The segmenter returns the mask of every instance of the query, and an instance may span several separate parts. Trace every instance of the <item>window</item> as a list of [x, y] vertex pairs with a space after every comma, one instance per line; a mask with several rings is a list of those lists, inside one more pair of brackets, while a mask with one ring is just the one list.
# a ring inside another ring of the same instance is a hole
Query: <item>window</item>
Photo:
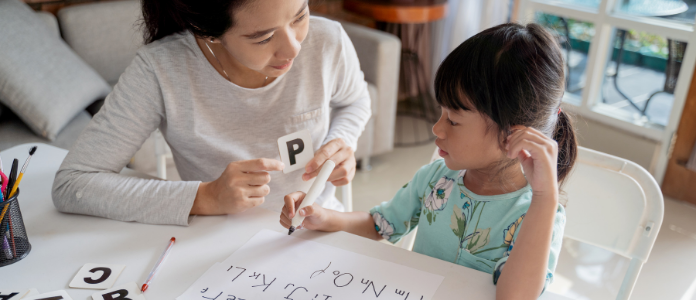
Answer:
[[532, 20], [545, 26], [557, 35], [563, 47], [567, 61], [567, 84], [563, 108], [576, 114], [658, 142], [661, 149], [652, 174], [661, 182], [668, 157], [667, 150], [679, 121], [693, 71], [696, 52], [689, 44], [696, 45], [694, 22], [696, 18], [696, 0], [520, 0], [519, 20], [523, 22]]

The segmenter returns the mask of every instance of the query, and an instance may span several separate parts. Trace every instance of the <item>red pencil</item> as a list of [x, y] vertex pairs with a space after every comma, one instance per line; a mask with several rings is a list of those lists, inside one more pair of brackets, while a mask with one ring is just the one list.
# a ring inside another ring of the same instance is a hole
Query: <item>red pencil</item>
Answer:
[[160, 257], [158, 261], [153, 268], [144, 284], [142, 285], [141, 292], [145, 292], [148, 288], [149, 284], [156, 274], [163, 262], [166, 258], [168, 254], [175, 242], [175, 237], [172, 237], [167, 247]]

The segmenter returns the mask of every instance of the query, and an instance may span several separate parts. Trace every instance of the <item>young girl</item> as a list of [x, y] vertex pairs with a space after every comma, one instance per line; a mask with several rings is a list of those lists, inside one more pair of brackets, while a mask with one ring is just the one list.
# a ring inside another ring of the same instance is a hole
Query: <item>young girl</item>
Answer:
[[[435, 80], [436, 98], [442, 109], [441, 119], [432, 127], [442, 159], [420, 168], [411, 181], [400, 189], [391, 201], [382, 203], [368, 212], [341, 213], [324, 209], [316, 205], [305, 208], [298, 213], [307, 217], [301, 226], [312, 230], [331, 231], [341, 230], [377, 240], [384, 239], [394, 243], [418, 226], [418, 232], [413, 251], [493, 274], [498, 299], [533, 299], [538, 297], [552, 278], [561, 244], [565, 222], [564, 208], [559, 203], [559, 184], [570, 172], [576, 156], [577, 146], [569, 118], [560, 108], [564, 87], [564, 66], [560, 48], [554, 37], [539, 25], [503, 24], [480, 33], [464, 42], [445, 59], [439, 69]], [[280, 223], [287, 228], [305, 194], [298, 192], [286, 196]]]

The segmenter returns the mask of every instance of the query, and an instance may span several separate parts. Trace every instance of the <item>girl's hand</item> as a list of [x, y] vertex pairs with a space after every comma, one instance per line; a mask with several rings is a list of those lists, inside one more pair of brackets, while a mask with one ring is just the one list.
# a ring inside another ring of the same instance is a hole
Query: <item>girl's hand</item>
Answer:
[[296, 212], [296, 207], [299, 207], [306, 194], [300, 191], [286, 195], [284, 199], [285, 203], [280, 216], [280, 223], [283, 227], [288, 228], [291, 226], [292, 220], [296, 213], [298, 213], [305, 218], [302, 223], [298, 228], [306, 228], [312, 230], [317, 230], [326, 231], [329, 217], [329, 211], [315, 203], [313, 205], [302, 208], [299, 212]]
[[332, 160], [337, 165], [327, 180], [335, 186], [342, 186], [348, 184], [354, 177], [356, 170], [356, 161], [353, 150], [340, 138], [336, 138], [321, 147], [315, 154], [314, 158], [307, 163], [302, 179], [306, 181], [317, 176], [321, 168], [320, 168], [326, 160]]
[[268, 184], [272, 178], [267, 171], [281, 171], [283, 168], [283, 163], [277, 160], [271, 159], [262, 158], [250, 160], [233, 162], [228, 165], [219, 178], [211, 182], [202, 182], [199, 187], [193, 206], [190, 213], [195, 214], [215, 215], [218, 214], [232, 214], [244, 211], [261, 204], [265, 201], [264, 197], [269, 194], [270, 190]]
[[513, 127], [514, 132], [507, 137], [506, 149], [508, 158], [518, 158], [522, 165], [527, 180], [530, 184], [535, 195], [548, 195], [556, 198], [558, 192], [557, 171], [557, 164], [558, 146], [556, 141], [546, 136], [534, 128], [521, 126]]

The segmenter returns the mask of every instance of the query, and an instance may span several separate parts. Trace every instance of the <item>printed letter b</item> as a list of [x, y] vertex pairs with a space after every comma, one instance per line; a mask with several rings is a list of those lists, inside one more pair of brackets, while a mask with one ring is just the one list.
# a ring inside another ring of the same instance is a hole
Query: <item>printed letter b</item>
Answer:
[[[125, 289], [121, 289], [109, 293], [107, 294], [103, 294], [102, 296], [104, 300], [133, 300], [130, 298], [126, 298], [127, 294], [128, 296], [128, 291]], [[115, 295], [118, 298], [114, 298]]]

